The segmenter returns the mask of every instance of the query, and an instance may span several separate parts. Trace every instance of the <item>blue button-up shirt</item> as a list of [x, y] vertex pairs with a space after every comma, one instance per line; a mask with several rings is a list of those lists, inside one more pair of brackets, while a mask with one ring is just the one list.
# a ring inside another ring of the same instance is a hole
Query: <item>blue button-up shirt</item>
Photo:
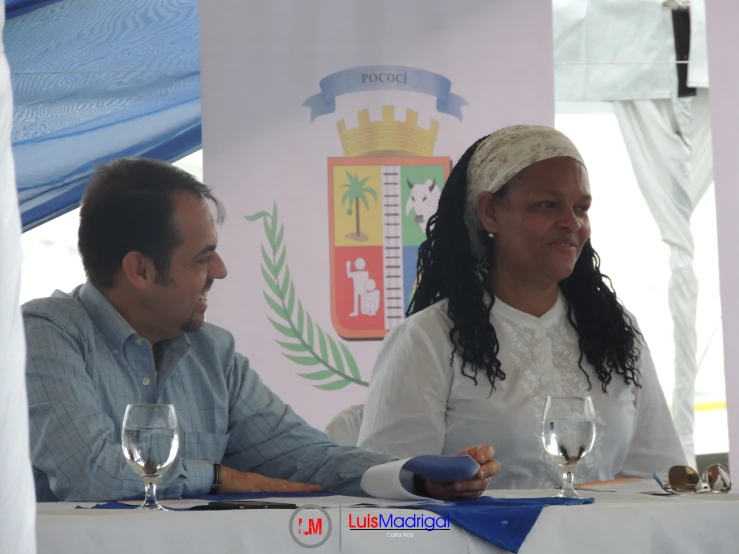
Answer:
[[361, 495], [360, 480], [366, 468], [398, 458], [354, 448], [338, 446], [323, 433], [308, 425], [264, 385], [245, 357], [236, 352], [232, 334], [207, 322], [202, 329], [161, 343], [161, 363], [156, 369], [151, 344], [138, 336], [133, 328], [90, 282], [67, 294], [56, 291], [51, 297], [27, 302], [23, 307], [27, 341], [27, 385], [29, 397], [31, 451], [38, 501], [94, 501], [119, 499], [142, 494], [144, 484], [124, 458], [121, 446], [122, 420], [128, 403], [174, 404], [179, 422], [180, 442], [178, 458], [157, 492], [163, 497], [209, 493], [213, 480], [213, 463], [272, 477], [320, 485], [330, 492]]

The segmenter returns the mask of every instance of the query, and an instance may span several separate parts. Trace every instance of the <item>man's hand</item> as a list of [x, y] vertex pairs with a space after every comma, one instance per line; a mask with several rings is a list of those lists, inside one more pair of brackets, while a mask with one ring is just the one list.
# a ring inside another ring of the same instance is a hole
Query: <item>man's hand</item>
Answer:
[[491, 476], [496, 475], [500, 469], [500, 463], [493, 459], [494, 453], [493, 447], [489, 445], [478, 445], [467, 448], [456, 455], [469, 455], [482, 466], [472, 479], [450, 483], [426, 479], [425, 484], [430, 497], [438, 499], [467, 498], [476, 498], [482, 495], [488, 485]]
[[281, 479], [268, 478], [255, 473], [247, 473], [223, 466], [221, 466], [221, 484], [218, 490], [218, 494], [257, 492], [292, 492], [301, 493], [320, 492], [322, 488], [318, 485], [297, 483]]

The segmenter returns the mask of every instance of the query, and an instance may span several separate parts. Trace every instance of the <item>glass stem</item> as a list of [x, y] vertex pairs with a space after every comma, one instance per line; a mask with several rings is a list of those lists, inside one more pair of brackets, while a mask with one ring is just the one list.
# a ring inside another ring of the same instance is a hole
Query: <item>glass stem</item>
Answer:
[[572, 496], [576, 495], [574, 488], [574, 476], [573, 472], [574, 468], [566, 465], [563, 469], [563, 478], [562, 493], [567, 496]]
[[145, 500], [143, 506], [149, 508], [149, 507], [153, 508], [159, 506], [156, 497], [156, 485], [154, 481], [147, 481], [145, 489]]

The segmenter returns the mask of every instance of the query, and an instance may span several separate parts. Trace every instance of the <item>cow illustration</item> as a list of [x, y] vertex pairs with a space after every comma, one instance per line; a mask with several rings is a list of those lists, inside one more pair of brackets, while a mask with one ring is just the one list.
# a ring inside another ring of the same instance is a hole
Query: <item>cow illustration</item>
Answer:
[[420, 227], [422, 232], [426, 234], [426, 227], [429, 219], [437, 210], [441, 192], [436, 185], [436, 178], [428, 179], [421, 183], [413, 183], [407, 178], [407, 184], [410, 189], [410, 195], [405, 207], [406, 217], [413, 210], [415, 214], [415, 221]]

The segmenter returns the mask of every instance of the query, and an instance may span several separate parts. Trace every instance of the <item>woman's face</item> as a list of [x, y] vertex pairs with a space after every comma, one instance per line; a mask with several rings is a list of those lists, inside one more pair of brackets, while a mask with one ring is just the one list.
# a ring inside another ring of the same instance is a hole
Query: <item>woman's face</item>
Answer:
[[515, 278], [547, 286], [561, 281], [571, 274], [584, 244], [590, 236], [591, 231], [588, 213], [591, 203], [591, 198], [587, 173], [583, 166], [571, 158], [559, 157], [538, 162], [524, 169], [510, 181], [503, 196], [499, 198], [488, 192], [481, 194], [478, 198], [478, 213], [485, 229], [494, 234], [493, 265], [497, 271], [503, 271]]

